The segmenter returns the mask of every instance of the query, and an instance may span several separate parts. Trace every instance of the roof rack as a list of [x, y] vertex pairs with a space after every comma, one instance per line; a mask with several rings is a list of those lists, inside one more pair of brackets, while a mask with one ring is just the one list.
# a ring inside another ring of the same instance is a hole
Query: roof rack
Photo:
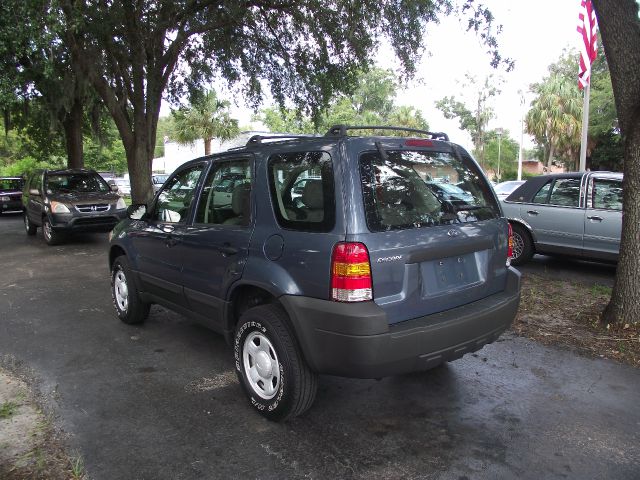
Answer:
[[271, 135], [254, 135], [248, 139], [246, 145], [247, 147], [260, 144], [265, 140], [274, 139], [284, 140], [297, 139], [303, 139], [318, 138], [318, 136], [313, 134], [275, 134]]
[[405, 127], [387, 126], [361, 126], [339, 125], [333, 125], [324, 136], [347, 136], [348, 130], [380, 130], [403, 131], [418, 133], [425, 135], [429, 135], [433, 140], [440, 140], [449, 141], [449, 138], [447, 134], [442, 132], [431, 132], [424, 130]]

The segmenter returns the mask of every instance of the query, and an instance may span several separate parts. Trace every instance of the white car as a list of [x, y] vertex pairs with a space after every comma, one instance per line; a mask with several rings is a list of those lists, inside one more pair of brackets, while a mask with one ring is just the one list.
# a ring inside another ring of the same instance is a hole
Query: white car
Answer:
[[115, 178], [108, 181], [109, 185], [116, 185], [118, 189], [118, 193], [123, 196], [128, 196], [131, 194], [131, 190], [130, 181], [125, 178]]
[[524, 180], [518, 181], [514, 180], [512, 181], [507, 181], [499, 183], [494, 186], [494, 190], [498, 196], [499, 200], [503, 200], [513, 192], [517, 188], [525, 182]]

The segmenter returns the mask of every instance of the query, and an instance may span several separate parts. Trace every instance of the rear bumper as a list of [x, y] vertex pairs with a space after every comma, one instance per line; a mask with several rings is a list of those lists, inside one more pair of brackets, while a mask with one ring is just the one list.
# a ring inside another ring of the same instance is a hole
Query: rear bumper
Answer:
[[481, 300], [449, 310], [389, 326], [385, 312], [373, 302], [346, 304], [298, 296], [283, 296], [281, 300], [291, 319], [307, 361], [314, 372], [359, 378], [377, 378], [431, 368], [443, 362], [459, 358], [466, 353], [476, 351], [497, 339], [512, 322], [516, 315], [520, 299], [520, 272], [509, 267], [507, 285], [504, 291]]

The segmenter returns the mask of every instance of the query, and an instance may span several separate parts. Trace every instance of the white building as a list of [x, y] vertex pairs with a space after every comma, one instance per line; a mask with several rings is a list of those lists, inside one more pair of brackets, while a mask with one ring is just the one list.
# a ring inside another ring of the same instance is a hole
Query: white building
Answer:
[[[164, 146], [164, 157], [158, 157], [153, 160], [152, 170], [156, 173], [171, 173], [179, 166], [188, 161], [199, 157], [204, 156], [204, 141], [200, 139], [190, 144], [182, 144], [172, 141], [165, 141]], [[222, 152], [232, 148], [244, 146], [248, 140], [252, 136], [260, 134], [267, 135], [273, 135], [268, 132], [252, 131], [242, 131], [236, 138], [226, 141], [220, 141], [215, 138], [212, 142], [212, 153]]]

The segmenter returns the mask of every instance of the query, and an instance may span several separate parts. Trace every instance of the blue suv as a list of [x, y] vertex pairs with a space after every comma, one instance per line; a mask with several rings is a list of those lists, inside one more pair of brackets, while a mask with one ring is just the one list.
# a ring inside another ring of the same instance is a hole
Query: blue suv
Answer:
[[[388, 130], [409, 130], [392, 127], [332, 127], [325, 136], [253, 136], [245, 147], [193, 160], [181, 166], [167, 180], [150, 205], [130, 205], [127, 219], [119, 223], [111, 234], [109, 258], [113, 302], [119, 318], [126, 323], [144, 322], [154, 302], [186, 315], [224, 335], [233, 349], [237, 374], [252, 406], [268, 419], [281, 420], [303, 413], [314, 402], [318, 373], [370, 379], [431, 368], [492, 343], [511, 324], [517, 312], [520, 295], [520, 274], [509, 265], [511, 232], [487, 179], [469, 154], [442, 134], [411, 130], [412, 137], [382, 136]], [[441, 195], [436, 183], [456, 185], [447, 196]], [[235, 179], [232, 193], [224, 189], [230, 178]], [[361, 134], [371, 128], [375, 137]], [[294, 191], [304, 182], [302, 193]]]

